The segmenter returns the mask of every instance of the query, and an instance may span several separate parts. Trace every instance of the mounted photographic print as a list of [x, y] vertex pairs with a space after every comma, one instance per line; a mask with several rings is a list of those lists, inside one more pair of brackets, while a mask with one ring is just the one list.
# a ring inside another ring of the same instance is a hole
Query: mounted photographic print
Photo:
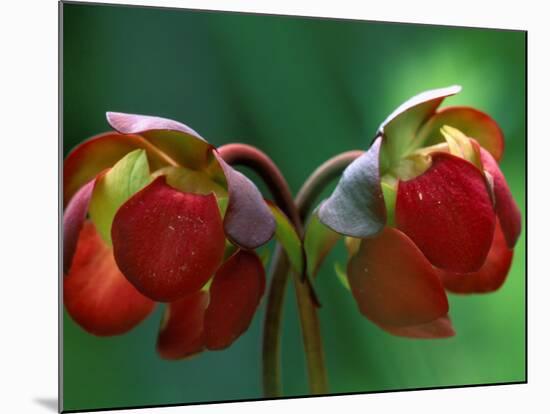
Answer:
[[62, 200], [60, 295], [60, 402], [64, 411], [164, 406], [526, 382], [526, 32], [507, 30], [65, 2], [60, 3]]

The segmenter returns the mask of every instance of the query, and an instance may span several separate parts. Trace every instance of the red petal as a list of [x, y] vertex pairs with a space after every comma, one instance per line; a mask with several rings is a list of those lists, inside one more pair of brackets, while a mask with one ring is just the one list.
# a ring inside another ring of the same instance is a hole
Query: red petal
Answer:
[[441, 282], [435, 270], [422, 253], [406, 235], [394, 228], [386, 227], [380, 235], [371, 239], [363, 239], [356, 255], [351, 258], [348, 264], [348, 276], [351, 289], [362, 314], [377, 324], [385, 326], [402, 327], [427, 323], [447, 314], [448, 310], [448, 302]]
[[169, 165], [166, 156], [141, 137], [134, 135], [123, 135], [116, 133], [105, 133], [91, 138], [82, 143], [72, 150], [64, 161], [63, 172], [63, 190], [64, 204], [65, 206], [81, 186], [92, 179], [103, 170], [112, 166], [126, 154], [136, 149], [141, 148], [147, 150], [149, 164], [153, 171], [164, 166]]
[[392, 335], [418, 339], [427, 339], [446, 338], [454, 336], [455, 332], [451, 322], [447, 315], [443, 317], [439, 318], [434, 321], [419, 325], [403, 327], [396, 327], [382, 326], [380, 327]]
[[447, 290], [456, 293], [484, 293], [494, 291], [501, 287], [505, 280], [511, 266], [513, 255], [513, 251], [507, 247], [506, 241], [500, 225], [496, 225], [494, 239], [490, 250], [486, 260], [482, 267], [476, 272], [472, 273], [458, 274], [450, 272], [440, 271], [440, 275]]
[[484, 169], [492, 175], [494, 184], [495, 208], [501, 224], [509, 248], [513, 248], [521, 232], [521, 213], [512, 195], [506, 180], [497, 163], [488, 151], [482, 148], [481, 151], [481, 158]]
[[100, 336], [107, 336], [125, 333], [134, 327], [147, 317], [154, 307], [154, 302], [140, 294], [127, 280], [118, 269], [114, 260], [112, 251], [102, 240], [91, 222], [86, 222], [82, 229], [73, 262], [69, 272], [64, 279], [64, 304], [69, 314], [82, 328], [91, 333]]
[[396, 204], [396, 219], [397, 227], [410, 237], [418, 246], [434, 266], [451, 271], [464, 273], [478, 270], [484, 263], [492, 242], [495, 224], [495, 214], [485, 178], [475, 166], [464, 160], [446, 153], [437, 153], [432, 156], [433, 161], [431, 167], [424, 173], [410, 181], [399, 181]]
[[200, 195], [180, 192], [166, 184], [165, 177], [161, 176], [131, 198], [121, 206], [114, 218], [111, 233], [116, 262], [123, 273], [140, 292], [154, 300], [170, 302], [200, 289], [217, 269], [222, 260], [225, 244], [225, 238], [219, 209], [214, 194]]
[[424, 146], [432, 145], [443, 140], [440, 130], [442, 126], [447, 125], [458, 129], [467, 136], [473, 138], [479, 142], [481, 146], [487, 150], [498, 160], [500, 160], [504, 151], [504, 137], [502, 131], [494, 119], [485, 113], [470, 107], [448, 107], [440, 110], [426, 122], [419, 132], [417, 140]]
[[82, 187], [72, 198], [64, 212], [63, 219], [63, 272], [68, 273], [75, 253], [80, 232], [84, 223], [95, 184], [96, 180], [93, 179]]
[[205, 332], [206, 346], [210, 349], [222, 349], [228, 347], [243, 333], [248, 329], [265, 289], [265, 274], [261, 261], [255, 253], [241, 250], [227, 261], [217, 272], [210, 287], [210, 303], [205, 315]]
[[208, 305], [209, 297], [208, 293], [203, 291], [198, 291], [169, 304], [166, 309], [157, 341], [157, 350], [161, 357], [167, 359], [178, 359], [185, 358], [200, 352], [204, 349], [204, 316], [205, 310]]

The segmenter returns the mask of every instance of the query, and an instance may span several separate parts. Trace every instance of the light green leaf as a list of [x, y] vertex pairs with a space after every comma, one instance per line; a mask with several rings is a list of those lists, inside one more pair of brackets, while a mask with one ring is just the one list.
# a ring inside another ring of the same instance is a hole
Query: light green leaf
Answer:
[[346, 271], [343, 266], [340, 262], [336, 262], [334, 265], [334, 269], [337, 277], [338, 279], [341, 283], [347, 290], [351, 291], [351, 289], [348, 280]]
[[294, 227], [290, 222], [286, 215], [277, 207], [268, 201], [268, 205], [276, 221], [276, 227], [275, 236], [277, 240], [282, 246], [288, 255], [291, 265], [298, 275], [301, 275], [303, 271], [303, 266], [302, 243]]
[[107, 244], [111, 246], [111, 226], [115, 215], [120, 206], [132, 196], [151, 182], [151, 177], [149, 172], [149, 168], [145, 151], [140, 149], [129, 153], [121, 159], [107, 172], [97, 180], [90, 204], [89, 208], [89, 212], [91, 219], [94, 223], [100, 235]]
[[307, 270], [310, 277], [314, 277], [316, 274], [323, 260], [341, 237], [341, 235], [332, 230], [320, 221], [316, 213], [311, 215], [311, 217], [307, 224], [305, 234], [304, 244], [307, 260]]

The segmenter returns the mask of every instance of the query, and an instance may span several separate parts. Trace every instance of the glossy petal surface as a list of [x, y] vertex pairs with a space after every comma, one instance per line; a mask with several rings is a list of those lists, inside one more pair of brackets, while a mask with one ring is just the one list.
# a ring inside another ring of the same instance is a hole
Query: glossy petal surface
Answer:
[[481, 157], [483, 168], [493, 177], [493, 182], [495, 201], [495, 206], [509, 249], [514, 247], [521, 232], [521, 213], [517, 204], [514, 199], [504, 176], [495, 160], [488, 151], [481, 149]]
[[265, 289], [265, 273], [261, 261], [255, 253], [241, 250], [230, 258], [217, 272], [210, 287], [210, 303], [205, 314], [205, 334], [206, 346], [210, 349], [222, 349], [228, 347], [242, 334], [248, 329]]
[[434, 266], [447, 270], [464, 273], [478, 270], [483, 264], [492, 243], [495, 224], [495, 214], [485, 178], [475, 166], [455, 156], [445, 153], [435, 153], [432, 157], [433, 161], [431, 166], [425, 173], [411, 180], [399, 182], [396, 203], [396, 226], [413, 240]]
[[425, 146], [433, 145], [439, 142], [443, 142], [440, 130], [445, 124], [458, 129], [467, 136], [475, 139], [480, 145], [491, 153], [496, 160], [500, 160], [504, 151], [504, 137], [502, 131], [494, 119], [485, 113], [470, 107], [448, 107], [440, 110], [429, 119], [422, 127], [418, 133], [417, 139], [418, 145]]
[[204, 314], [209, 301], [209, 296], [207, 292], [201, 291], [197, 291], [178, 300], [167, 305], [157, 341], [157, 351], [162, 358], [172, 360], [186, 358], [204, 350]]
[[375, 323], [380, 325], [396, 327], [405, 327], [431, 322], [447, 314], [448, 310], [447, 299], [441, 282], [435, 270], [422, 253], [406, 235], [394, 228], [387, 227], [377, 237], [362, 240], [358, 251], [349, 261], [347, 270], [350, 287], [362, 314]]
[[372, 237], [381, 231], [386, 222], [386, 212], [380, 180], [379, 161], [381, 138], [377, 138], [369, 150], [354, 161], [345, 169], [334, 191], [328, 199], [320, 205], [318, 213], [319, 218], [322, 223], [340, 234], [361, 238]]
[[512, 263], [513, 254], [513, 250], [508, 247], [500, 225], [497, 225], [493, 242], [486, 260], [482, 267], [477, 271], [472, 273], [458, 274], [450, 272], [440, 271], [440, 275], [446, 289], [452, 292], [464, 294], [473, 293], [485, 293], [494, 291], [500, 288], [506, 279]]
[[139, 293], [127, 280], [117, 267], [113, 257], [112, 251], [102, 240], [92, 223], [88, 221], [84, 225], [81, 232], [73, 262], [69, 272], [64, 278], [64, 305], [73, 320], [89, 333], [100, 336], [106, 336], [122, 334], [133, 328], [149, 315], [154, 306], [154, 302]]
[[425, 339], [448, 338], [454, 336], [455, 332], [451, 322], [447, 315], [443, 317], [439, 318], [434, 321], [423, 324], [405, 327], [398, 327], [382, 326], [380, 327], [392, 335], [417, 339]]
[[251, 180], [230, 166], [215, 152], [214, 153], [224, 172], [227, 182], [229, 197], [227, 208], [224, 218], [224, 227], [226, 234], [230, 240], [239, 246], [245, 249], [254, 249], [264, 244], [272, 238], [276, 230], [276, 222], [269, 208], [265, 202], [260, 192]]
[[220, 213], [214, 195], [200, 195], [183, 193], [167, 185], [164, 177], [159, 177], [121, 206], [114, 219], [111, 233], [116, 262], [123, 273], [143, 294], [157, 301], [172, 301], [200, 289], [218, 268], [223, 256], [225, 241]]

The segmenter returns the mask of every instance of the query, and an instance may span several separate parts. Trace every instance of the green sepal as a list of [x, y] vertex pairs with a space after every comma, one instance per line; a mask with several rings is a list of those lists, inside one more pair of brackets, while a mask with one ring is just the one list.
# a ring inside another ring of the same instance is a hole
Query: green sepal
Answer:
[[287, 217], [277, 206], [268, 201], [267, 203], [275, 219], [276, 225], [275, 236], [277, 240], [282, 246], [286, 252], [293, 268], [298, 275], [303, 274], [304, 265], [302, 243], [296, 230]]
[[89, 208], [89, 215], [101, 237], [108, 245], [112, 245], [111, 238], [111, 227], [114, 217], [120, 206], [136, 193], [142, 189], [152, 181], [149, 169], [146, 153], [144, 150], [140, 149], [129, 153], [121, 159], [109, 170], [98, 178], [94, 189]]
[[306, 256], [308, 275], [313, 278], [317, 273], [322, 262], [326, 256], [342, 236], [322, 223], [316, 213], [315, 211], [311, 216], [307, 224], [305, 232], [304, 245]]
[[335, 262], [334, 267], [335, 273], [337, 277], [338, 280], [340, 281], [344, 288], [345, 288], [349, 291], [351, 291], [351, 289], [348, 280], [347, 273], [343, 266], [340, 262]]

